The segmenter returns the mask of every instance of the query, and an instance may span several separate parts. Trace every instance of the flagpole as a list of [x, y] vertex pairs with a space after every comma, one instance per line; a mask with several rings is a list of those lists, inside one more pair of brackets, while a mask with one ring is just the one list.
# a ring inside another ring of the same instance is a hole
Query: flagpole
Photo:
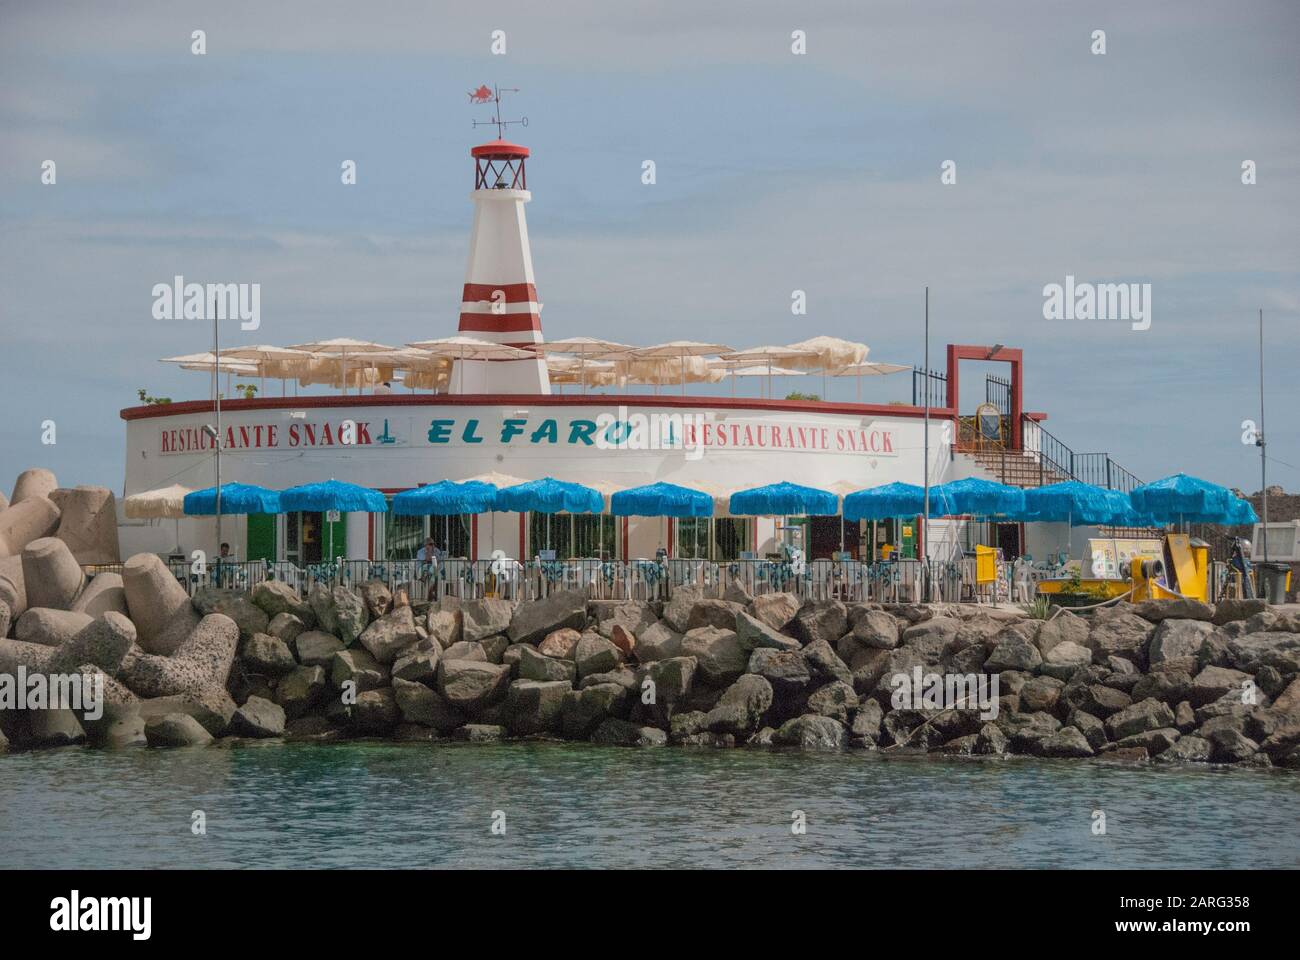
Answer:
[[1262, 307], [1259, 311], [1259, 359], [1260, 413], [1259, 427], [1256, 433], [1256, 444], [1260, 449], [1262, 516], [1261, 536], [1264, 562], [1268, 562], [1268, 498], [1266, 472], [1266, 448], [1264, 410], [1264, 340]]

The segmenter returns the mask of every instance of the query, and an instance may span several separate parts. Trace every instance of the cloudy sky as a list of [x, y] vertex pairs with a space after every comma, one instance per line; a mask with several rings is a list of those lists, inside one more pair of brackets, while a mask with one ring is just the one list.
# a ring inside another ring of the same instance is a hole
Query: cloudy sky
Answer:
[[[152, 319], [152, 285], [173, 278], [262, 284], [262, 330], [225, 334], [228, 343], [356, 336], [395, 344], [454, 333], [471, 217], [469, 146], [485, 137], [464, 94], [483, 83], [522, 88], [506, 112], [531, 120], [515, 137], [531, 146], [529, 226], [547, 336], [594, 335], [637, 343], [689, 337], [746, 346], [828, 333], [870, 343], [873, 360], [921, 362], [923, 288], [931, 286], [933, 363], [947, 342], [1017, 346], [1026, 350], [1027, 408], [1049, 413], [1048, 429], [1077, 451], [1104, 451], [1145, 480], [1182, 470], [1253, 491], [1260, 485], [1257, 449], [1241, 443], [1242, 421], [1258, 417], [1256, 310], [1265, 310], [1271, 482], [1300, 490], [1296, 372], [1300, 367], [1300, 60], [1295, 51], [1300, 5], [1293, 2], [862, 2], [416, 2], [0, 3], [0, 477], [34, 464], [54, 468], [63, 482], [122, 486], [124, 426], [117, 414], [140, 390], [177, 399], [205, 396], [204, 377], [156, 363], [158, 357], [208, 349], [206, 324]], [[1066, 278], [1152, 284], [1152, 326], [1142, 332], [1121, 321], [1043, 319], [1043, 287]], [[911, 399], [903, 374], [868, 383], [864, 400]], [[807, 291], [808, 317], [790, 315], [792, 290]], [[340, 184], [342, 161], [357, 161], [358, 185]], [[42, 421], [57, 422], [57, 444], [41, 445]], [[853, 399], [851, 382], [831, 383], [831, 399]], [[506, 55], [491, 54], [492, 31], [506, 31]], [[807, 54], [791, 54], [793, 30], [806, 31]], [[206, 55], [191, 54], [193, 30], [206, 31]], [[44, 160], [57, 163], [57, 184], [40, 183]], [[1257, 184], [1241, 184], [1244, 160], [1256, 163]], [[657, 183], [640, 182], [645, 159], [656, 162]], [[943, 162], [956, 163], [956, 184], [940, 183]], [[1106, 31], [1106, 55], [1090, 52], [1097, 29]]]

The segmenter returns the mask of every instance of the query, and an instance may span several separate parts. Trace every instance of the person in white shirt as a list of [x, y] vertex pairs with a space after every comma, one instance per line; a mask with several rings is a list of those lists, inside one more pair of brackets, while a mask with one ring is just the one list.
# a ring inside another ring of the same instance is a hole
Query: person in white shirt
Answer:
[[417, 560], [420, 562], [441, 562], [444, 555], [443, 551], [435, 545], [432, 538], [426, 538], [424, 544], [417, 553]]

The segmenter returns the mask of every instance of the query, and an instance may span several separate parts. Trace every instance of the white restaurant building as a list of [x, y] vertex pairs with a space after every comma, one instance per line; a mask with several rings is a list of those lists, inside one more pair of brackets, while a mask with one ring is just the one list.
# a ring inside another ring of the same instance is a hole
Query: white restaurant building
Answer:
[[[550, 518], [501, 513], [443, 519], [348, 513], [333, 521], [321, 513], [223, 517], [222, 536], [237, 558], [312, 564], [333, 555], [354, 559], [407, 559], [429, 534], [452, 555], [486, 559], [496, 548], [515, 558], [532, 557], [550, 541], [558, 556], [651, 557], [662, 546], [673, 556], [705, 556], [721, 560], [773, 552], [782, 540], [795, 539], [812, 558], [845, 548], [864, 560], [877, 557], [886, 542], [907, 557], [926, 541], [932, 556], [979, 539], [1018, 551], [1027, 545], [1021, 524], [983, 525], [974, 533], [958, 520], [933, 519], [925, 537], [919, 519], [845, 525], [836, 517], [803, 521], [727, 515], [727, 493], [782, 480], [845, 492], [895, 482], [922, 483], [925, 411], [922, 406], [635, 393], [553, 394], [544, 358], [524, 360], [456, 360], [449, 392], [275, 397], [221, 400], [222, 479], [278, 488], [335, 478], [393, 493], [427, 483], [497, 474], [528, 480], [549, 477], [594, 485], [604, 493], [663, 480], [713, 493], [719, 505], [713, 522], [564, 514]], [[519, 346], [541, 342], [541, 322], [525, 218], [527, 149], [499, 140], [472, 149], [476, 164], [475, 214], [458, 330], [464, 335]], [[958, 368], [961, 361], [999, 361], [1011, 365], [1000, 416], [1002, 477], [1008, 457], [1035, 473], [1041, 415], [1022, 411], [1022, 357], [1017, 349], [949, 345], [946, 378], [929, 411], [929, 477], [932, 484], [976, 474], [999, 479], [988, 458], [962, 449], [966, 421], [959, 417]], [[178, 483], [196, 489], [214, 484], [214, 445], [204, 428], [215, 423], [213, 402], [197, 400], [126, 408], [119, 414], [126, 423], [125, 496]], [[210, 517], [150, 523], [122, 521], [123, 551], [216, 550], [214, 520]], [[944, 378], [921, 374], [929, 389]]]

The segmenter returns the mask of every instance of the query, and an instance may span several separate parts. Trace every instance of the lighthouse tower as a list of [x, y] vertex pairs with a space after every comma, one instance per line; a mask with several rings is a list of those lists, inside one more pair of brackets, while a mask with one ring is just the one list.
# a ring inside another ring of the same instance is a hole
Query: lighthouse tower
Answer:
[[[521, 347], [542, 341], [539, 301], [537, 295], [524, 208], [531, 197], [526, 180], [527, 148], [500, 138], [473, 148], [470, 153], [475, 162], [474, 218], [459, 321], [460, 335]], [[451, 383], [458, 392], [494, 394], [550, 394], [550, 386], [545, 360], [541, 358], [521, 360], [457, 360]]]

